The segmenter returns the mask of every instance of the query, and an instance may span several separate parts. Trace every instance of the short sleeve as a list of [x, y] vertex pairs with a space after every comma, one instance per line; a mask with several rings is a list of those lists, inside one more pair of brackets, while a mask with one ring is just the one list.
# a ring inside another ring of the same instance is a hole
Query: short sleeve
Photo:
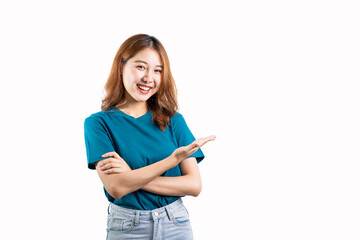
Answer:
[[87, 157], [88, 169], [95, 169], [95, 163], [103, 159], [102, 155], [106, 153], [115, 151], [112, 142], [111, 138], [105, 126], [98, 120], [90, 116], [90, 117], [86, 118], [84, 122], [84, 133], [86, 149]]
[[[195, 138], [187, 125], [187, 124], [183, 116], [179, 113], [176, 113], [171, 120], [171, 125], [173, 129], [174, 133], [178, 146], [179, 147], [185, 146], [191, 144], [195, 139]], [[204, 158], [205, 157], [201, 149], [198, 149], [195, 153], [190, 156], [190, 157], [194, 157], [196, 158], [198, 163], [200, 163]]]

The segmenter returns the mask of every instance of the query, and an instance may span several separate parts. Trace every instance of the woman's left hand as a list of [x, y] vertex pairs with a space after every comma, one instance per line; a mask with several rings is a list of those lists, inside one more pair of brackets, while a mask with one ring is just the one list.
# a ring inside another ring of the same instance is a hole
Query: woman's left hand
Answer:
[[108, 158], [100, 161], [99, 161], [97, 166], [99, 167], [101, 171], [108, 175], [110, 174], [114, 174], [124, 172], [133, 170], [129, 167], [129, 166], [125, 161], [124, 159], [119, 156], [116, 152], [109, 152], [104, 154], [103, 153], [102, 157], [106, 157]]

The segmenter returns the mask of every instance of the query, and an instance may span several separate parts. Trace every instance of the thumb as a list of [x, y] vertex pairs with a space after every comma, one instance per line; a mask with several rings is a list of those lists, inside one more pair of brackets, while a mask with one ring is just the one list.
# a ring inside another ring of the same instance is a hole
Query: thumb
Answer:
[[200, 147], [199, 143], [193, 143], [193, 148], [199, 148]]
[[199, 143], [195, 142], [194, 142], [190, 144], [189, 147], [190, 149], [194, 149], [200, 147]]

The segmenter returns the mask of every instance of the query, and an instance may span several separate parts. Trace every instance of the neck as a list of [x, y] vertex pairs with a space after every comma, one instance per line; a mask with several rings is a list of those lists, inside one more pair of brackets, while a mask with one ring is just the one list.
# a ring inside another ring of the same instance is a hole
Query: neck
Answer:
[[119, 106], [118, 109], [130, 116], [137, 118], [147, 113], [148, 109], [147, 104], [146, 102], [125, 102], [125, 103]]

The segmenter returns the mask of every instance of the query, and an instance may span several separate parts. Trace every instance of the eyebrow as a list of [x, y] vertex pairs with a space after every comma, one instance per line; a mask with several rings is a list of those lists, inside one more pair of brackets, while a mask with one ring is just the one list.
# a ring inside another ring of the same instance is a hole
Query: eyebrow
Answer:
[[[138, 62], [143, 63], [147, 65], [149, 64], [145, 61], [141, 60], [136, 60], [133, 62]], [[163, 68], [163, 66], [161, 65], [157, 65], [154, 67], [158, 67]]]

